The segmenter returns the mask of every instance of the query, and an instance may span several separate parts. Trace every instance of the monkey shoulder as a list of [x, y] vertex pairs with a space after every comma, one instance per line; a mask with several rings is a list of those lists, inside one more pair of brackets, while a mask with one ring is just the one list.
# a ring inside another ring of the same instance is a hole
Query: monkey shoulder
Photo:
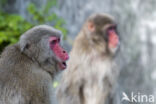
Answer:
[[[43, 99], [49, 95], [47, 95], [49, 88], [49, 84], [52, 84], [52, 80], [49, 74], [44, 71], [43, 70], [43, 69], [34, 64], [33, 63], [30, 59], [20, 52], [18, 44], [14, 44], [16, 45], [12, 45], [5, 48], [1, 55], [0, 62], [0, 93], [5, 95], [1, 96], [0, 97], [0, 102], [3, 102], [2, 97], [7, 98], [7, 101], [14, 102], [17, 97], [22, 98], [17, 101], [18, 102], [24, 102], [19, 100], [23, 100], [27, 99], [23, 96], [27, 96], [28, 97], [27, 101], [32, 99], [34, 95], [35, 96], [37, 97], [33, 98], [39, 101], [41, 100], [38, 98], [43, 98]], [[6, 103], [4, 100], [4, 104]], [[8, 104], [12, 104], [11, 103], [7, 103]], [[48, 98], [47, 101], [49, 100]], [[29, 103], [28, 101], [27, 103]]]
[[30, 59], [29, 59], [23, 54], [21, 52], [19, 48], [19, 45], [17, 44], [13, 44], [15, 45], [11, 45], [5, 48], [1, 55], [0, 62], [0, 70], [4, 70], [15, 71], [12, 69], [22, 70], [17, 68], [19, 68], [19, 67], [23, 68], [27, 65], [25, 64], [29, 64], [31, 62]]
[[[18, 44], [14, 44], [14, 45], [9, 46], [5, 48], [1, 55], [0, 62], [0, 81], [4, 80], [2, 79], [18, 80], [17, 83], [20, 82], [26, 81], [24, 82], [26, 83], [30, 81], [35, 79], [39, 81], [43, 80], [47, 80], [50, 81], [51, 79], [49, 74], [42, 70], [42, 68], [41, 68], [35, 64], [34, 63], [32, 60], [22, 53], [21, 52], [19, 48], [19, 46]], [[37, 84], [37, 81], [36, 82]]]

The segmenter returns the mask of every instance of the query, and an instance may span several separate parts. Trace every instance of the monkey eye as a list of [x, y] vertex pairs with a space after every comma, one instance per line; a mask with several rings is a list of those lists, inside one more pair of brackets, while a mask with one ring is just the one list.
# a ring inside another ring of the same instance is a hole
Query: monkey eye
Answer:
[[116, 28], [116, 25], [114, 25], [110, 26], [107, 30], [116, 30], [117, 26]]
[[58, 40], [52, 40], [51, 43], [53, 45], [55, 45], [56, 44]]

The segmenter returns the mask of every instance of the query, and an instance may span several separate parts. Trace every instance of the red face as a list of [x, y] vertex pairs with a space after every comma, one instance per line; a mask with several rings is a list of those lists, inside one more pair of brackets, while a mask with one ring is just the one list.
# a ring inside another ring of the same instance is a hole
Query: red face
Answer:
[[69, 57], [67, 52], [60, 46], [60, 38], [55, 36], [53, 36], [49, 38], [49, 41], [50, 47], [54, 53], [56, 57], [60, 60], [61, 60], [58, 64], [58, 65], [60, 69], [65, 69], [66, 67], [66, 62], [64, 61], [68, 60]]
[[116, 48], [118, 46], [119, 42], [119, 38], [116, 32], [115, 26], [110, 26], [112, 27], [109, 27], [107, 31], [108, 37], [108, 44], [109, 48]]
[[[116, 25], [112, 24], [108, 24], [106, 27], [106, 29], [108, 37], [108, 45], [110, 49], [112, 49], [117, 48], [117, 47], [119, 44], [119, 38], [116, 32]], [[94, 32], [95, 31], [95, 27], [93, 23], [92, 22], [88, 22], [87, 26], [88, 24], [88, 29], [89, 31]]]

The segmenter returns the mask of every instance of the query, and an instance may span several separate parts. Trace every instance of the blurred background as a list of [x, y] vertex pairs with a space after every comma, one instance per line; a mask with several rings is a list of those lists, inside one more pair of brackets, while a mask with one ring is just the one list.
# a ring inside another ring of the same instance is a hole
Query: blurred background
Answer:
[[[32, 27], [36, 25], [43, 24], [48, 24], [62, 31], [64, 35], [63, 39], [65, 40], [64, 46], [65, 46], [69, 53], [74, 39], [80, 30], [83, 23], [88, 16], [93, 13], [102, 12], [110, 14], [114, 16], [118, 24], [118, 28], [120, 35], [121, 39], [121, 43], [120, 52], [116, 60], [121, 70], [118, 82], [118, 85], [115, 90], [113, 97], [115, 100], [115, 104], [135, 104], [125, 101], [121, 101], [123, 95], [122, 94], [124, 91], [129, 97], [133, 91], [136, 95], [139, 93], [145, 95], [153, 95], [156, 99], [156, 0], [0, 0], [0, 53], [5, 46], [16, 43], [20, 35], [27, 30]], [[137, 102], [136, 104], [145, 104]], [[145, 103], [146, 104], [150, 103]]]

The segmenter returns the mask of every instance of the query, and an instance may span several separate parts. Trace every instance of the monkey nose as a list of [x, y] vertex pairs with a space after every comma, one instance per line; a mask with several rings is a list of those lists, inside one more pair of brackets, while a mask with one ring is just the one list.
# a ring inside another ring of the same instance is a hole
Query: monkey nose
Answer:
[[67, 60], [69, 59], [69, 57], [68, 53], [64, 50], [62, 51], [64, 55], [64, 59]]
[[69, 55], [66, 53], [67, 54], [65, 58], [67, 61], [69, 59]]
[[66, 53], [66, 51], [63, 51], [63, 53]]

